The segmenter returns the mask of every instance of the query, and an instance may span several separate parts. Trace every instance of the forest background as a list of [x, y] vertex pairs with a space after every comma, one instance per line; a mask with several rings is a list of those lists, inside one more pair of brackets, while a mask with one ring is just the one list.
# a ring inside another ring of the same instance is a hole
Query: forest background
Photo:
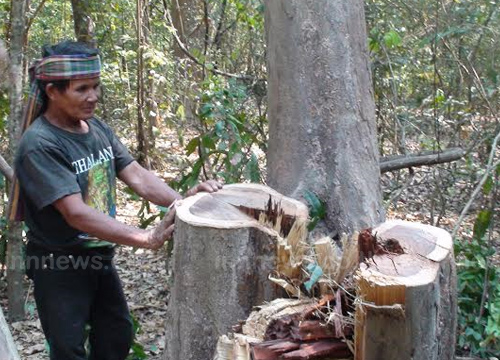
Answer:
[[[141, 163], [165, 178], [176, 189], [184, 191], [200, 179], [217, 178], [226, 183], [246, 181], [266, 183], [267, 118], [266, 87], [266, 49], [263, 2], [258, 0], [122, 0], [112, 1], [0, 0], [0, 37], [12, 53], [18, 38], [16, 22], [22, 24], [20, 74], [22, 92], [27, 93], [27, 69], [32, 60], [39, 57], [42, 45], [76, 37], [95, 43], [101, 51], [104, 65], [102, 79], [103, 91], [98, 114], [113, 127]], [[457, 147], [464, 149], [466, 154], [459, 160], [430, 167], [415, 167], [383, 173], [381, 178], [387, 217], [419, 221], [447, 228], [454, 236], [459, 280], [458, 296], [459, 314], [457, 353], [465, 355], [500, 356], [499, 197], [500, 155], [497, 144], [500, 137], [499, 109], [500, 87], [500, 30], [499, 1], [433, 0], [406, 1], [388, 0], [365, 0], [365, 7], [375, 102], [380, 156], [406, 155], [427, 151], [438, 152]], [[14, 116], [13, 96], [16, 87], [12, 81], [0, 88], [0, 120], [1, 154], [11, 163], [19, 117]], [[147, 226], [158, 214], [146, 203], [138, 203], [140, 226]], [[321, 217], [321, 201], [312, 194], [309, 199], [312, 212]], [[180, 147], [174, 153], [165, 141], [166, 134], [175, 134]], [[0, 183], [5, 208], [8, 194], [6, 180], [1, 176]], [[2, 236], [0, 252], [4, 264], [8, 236]], [[168, 169], [172, 162], [181, 172], [172, 173]], [[2, 217], [2, 235], [6, 234], [6, 219]], [[128, 201], [139, 201], [131, 193]]]

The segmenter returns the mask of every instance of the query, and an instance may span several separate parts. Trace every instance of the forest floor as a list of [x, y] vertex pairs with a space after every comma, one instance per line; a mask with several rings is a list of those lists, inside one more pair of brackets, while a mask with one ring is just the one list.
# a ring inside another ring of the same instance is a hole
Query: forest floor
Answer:
[[[156, 252], [126, 247], [119, 247], [116, 257], [116, 264], [132, 314], [140, 326], [136, 341], [142, 345], [149, 359], [160, 359], [164, 348], [165, 336], [165, 322], [169, 291], [167, 272], [165, 264], [167, 256], [166, 251], [162, 250]], [[431, 200], [436, 198], [435, 176], [433, 168], [416, 169], [412, 178], [402, 174], [398, 180], [394, 175], [383, 175], [382, 181], [387, 207], [387, 219], [395, 218], [426, 223], [436, 222], [437, 215], [432, 215], [431, 209], [436, 207]], [[27, 320], [11, 323], [11, 328], [22, 360], [44, 360], [48, 358], [44, 338], [36, 312], [32, 286], [28, 285], [30, 290], [26, 300]], [[170, 131], [159, 142], [159, 154], [165, 154], [166, 163], [160, 166], [166, 170], [157, 174], [168, 181], [173, 179], [179, 171], [178, 164], [182, 163], [182, 151], [174, 131]], [[123, 190], [119, 188], [119, 220], [135, 226], [139, 222], [137, 214], [142, 202], [132, 200]], [[442, 214], [438, 225], [451, 232], [463, 204], [467, 201], [467, 191], [460, 195], [460, 190], [446, 205], [447, 212]], [[5, 274], [0, 274], [0, 303], [8, 320]], [[474, 218], [470, 217], [465, 220], [461, 235], [466, 238], [470, 237]], [[497, 251], [496, 263], [500, 264]]]

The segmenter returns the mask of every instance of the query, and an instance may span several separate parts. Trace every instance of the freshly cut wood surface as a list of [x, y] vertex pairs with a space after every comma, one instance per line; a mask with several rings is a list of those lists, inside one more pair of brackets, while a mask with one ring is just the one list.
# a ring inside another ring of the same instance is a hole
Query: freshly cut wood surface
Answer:
[[205, 193], [200, 193], [182, 201], [182, 205], [177, 210], [177, 217], [181, 220], [197, 226], [209, 226], [213, 228], [232, 228], [245, 226], [262, 228], [262, 224], [259, 223], [259, 219], [247, 214], [253, 211], [254, 215], [267, 211], [270, 199], [275, 204], [279, 204], [282, 211], [285, 216], [294, 218], [307, 219], [308, 215], [307, 206], [300, 202], [291, 198], [286, 197], [266, 186], [257, 184], [233, 184], [224, 186], [223, 190], [211, 194]]
[[[217, 193], [201, 193], [183, 200], [177, 209], [173, 259], [173, 283], [167, 317], [165, 360], [189, 360], [212, 359], [219, 337], [230, 332], [233, 325], [247, 318], [253, 307], [282, 296], [283, 291], [267, 279], [270, 274], [279, 274], [288, 278], [301, 277], [301, 264], [305, 249], [304, 242], [307, 235], [307, 206], [295, 200], [288, 198], [265, 186], [254, 184], [227, 185]], [[218, 346], [223, 349], [226, 345], [222, 340]], [[246, 350], [241, 346], [238, 351]]]
[[[389, 360], [420, 359], [424, 360], [453, 359], [456, 318], [456, 280], [451, 236], [444, 230], [432, 226], [401, 221], [388, 221], [371, 232], [376, 237], [380, 251], [376, 250], [362, 263], [356, 276], [361, 300], [356, 310], [356, 325], [355, 332], [357, 360], [385, 359]], [[401, 249], [403, 253], [394, 253], [387, 249], [391, 247]]]

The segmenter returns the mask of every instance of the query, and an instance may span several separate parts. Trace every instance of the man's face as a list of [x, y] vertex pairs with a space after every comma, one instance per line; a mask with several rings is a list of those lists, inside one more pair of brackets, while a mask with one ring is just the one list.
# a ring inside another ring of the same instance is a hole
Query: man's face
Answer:
[[100, 77], [76, 80], [71, 80], [67, 89], [63, 91], [59, 91], [58, 89], [52, 89], [55, 91], [51, 91], [49, 96], [52, 106], [56, 109], [59, 114], [67, 120], [77, 122], [77, 121], [90, 119], [94, 114], [99, 96], [100, 96]]

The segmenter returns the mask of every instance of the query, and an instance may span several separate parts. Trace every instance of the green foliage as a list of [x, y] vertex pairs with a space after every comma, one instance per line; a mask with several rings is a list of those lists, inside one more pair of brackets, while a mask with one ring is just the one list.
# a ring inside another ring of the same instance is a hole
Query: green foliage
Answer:
[[[459, 328], [458, 347], [460, 351], [464, 351], [476, 356], [489, 356], [498, 355], [500, 350], [500, 269], [492, 266], [489, 260], [495, 252], [494, 248], [490, 246], [486, 240], [492, 217], [491, 210], [482, 210], [477, 217], [474, 227], [473, 239], [469, 241], [457, 241], [455, 245], [455, 251], [459, 259], [457, 263], [458, 283], [458, 301], [459, 311], [458, 324]], [[482, 302], [484, 307], [481, 314], [479, 307]]]
[[390, 49], [391, 48], [401, 45], [402, 41], [402, 40], [400, 36], [397, 31], [393, 30], [391, 30], [385, 34], [383, 38], [384, 40], [385, 46]]
[[5, 124], [7, 123], [10, 110], [10, 103], [9, 101], [7, 92], [3, 92], [0, 88], [0, 133], [4, 133], [5, 129]]
[[[366, 7], [373, 75], [380, 143], [382, 153], [392, 149], [394, 153], [401, 153], [408, 143], [403, 143], [418, 137], [421, 143], [427, 143], [429, 139], [456, 143], [461, 141], [455, 136], [461, 128], [468, 125], [475, 117], [498, 111], [499, 95], [498, 85], [500, 66], [496, 59], [500, 54], [500, 48], [494, 45], [500, 21], [497, 15], [498, 1], [480, 0], [474, 2], [454, 1], [443, 7], [433, 1], [405, 2], [395, 2], [387, 0], [367, 0]], [[446, 140], [436, 135], [437, 131], [447, 134]], [[481, 136], [481, 130], [477, 129], [473, 136]]]
[[318, 222], [326, 217], [326, 203], [322, 200], [318, 198], [316, 194], [310, 191], [306, 190], [303, 195], [308, 204], [310, 221], [308, 225], [308, 230], [311, 231], [315, 228]]
[[246, 180], [253, 182], [260, 182], [261, 176], [258, 159], [258, 152], [265, 151], [265, 135], [263, 131], [265, 119], [261, 116], [252, 116], [252, 112], [247, 110], [247, 104], [250, 90], [244, 83], [233, 80], [226, 81], [222, 78], [217, 76], [210, 76], [202, 85], [199, 110], [197, 114], [199, 120], [202, 125], [202, 130], [199, 135], [191, 139], [185, 147], [186, 156], [196, 155], [196, 159], [191, 165], [190, 171], [178, 182], [173, 185], [184, 192], [195, 185], [201, 175], [206, 178], [221, 178], [226, 184]]
[[133, 343], [131, 347], [131, 353], [128, 355], [127, 360], [140, 360], [147, 359], [149, 355], [147, 355], [143, 345], [138, 342], [137, 343], [136, 337], [141, 331], [141, 325], [133, 314], [131, 316], [133, 325], [133, 329], [134, 339]]

